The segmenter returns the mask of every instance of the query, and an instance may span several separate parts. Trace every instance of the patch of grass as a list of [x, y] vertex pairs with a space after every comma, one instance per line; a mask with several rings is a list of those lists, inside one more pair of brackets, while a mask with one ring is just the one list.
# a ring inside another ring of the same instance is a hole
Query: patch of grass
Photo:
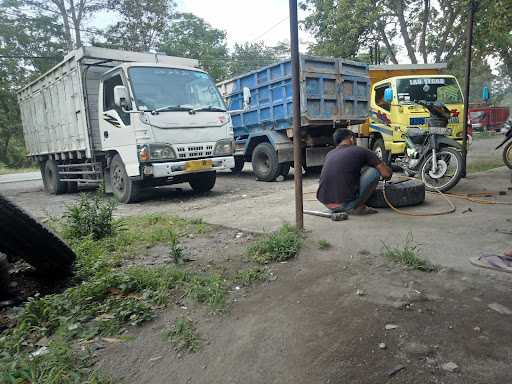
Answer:
[[384, 256], [395, 262], [419, 271], [428, 272], [438, 271], [438, 267], [432, 264], [419, 256], [420, 252], [419, 245], [415, 244], [412, 234], [410, 232], [407, 236], [403, 245], [398, 247], [391, 247], [385, 244], [384, 245]]
[[163, 334], [164, 338], [173, 344], [176, 350], [180, 352], [190, 352], [194, 353], [199, 351], [201, 347], [201, 339], [198, 335], [195, 327], [193, 323], [190, 319], [177, 319], [174, 325], [169, 329], [164, 331]]
[[333, 246], [327, 241], [322, 239], [318, 241], [318, 245], [319, 249], [324, 250], [331, 248]]
[[25, 173], [39, 171], [39, 168], [35, 167], [17, 168], [8, 167], [2, 164], [0, 164], [0, 175], [10, 174], [19, 173]]
[[279, 262], [287, 260], [296, 256], [303, 244], [303, 237], [300, 231], [291, 225], [285, 224], [278, 231], [268, 234], [262, 236], [253, 244], [249, 247], [247, 252], [249, 257], [254, 261], [261, 264], [266, 264], [272, 262]]
[[184, 251], [180, 244], [179, 243], [178, 236], [175, 232], [171, 230], [170, 233], [169, 251], [169, 255], [173, 258], [176, 265], [180, 265], [184, 263]]
[[501, 167], [505, 166], [505, 165], [501, 159], [495, 159], [493, 160], [485, 160], [477, 162], [469, 162], [468, 165], [467, 169], [468, 173], [471, 173], [482, 172]]
[[259, 267], [254, 267], [246, 270], [240, 271], [234, 276], [233, 281], [236, 284], [246, 287], [250, 286], [256, 282], [261, 281], [267, 280], [269, 276], [269, 272], [266, 268], [257, 266]]

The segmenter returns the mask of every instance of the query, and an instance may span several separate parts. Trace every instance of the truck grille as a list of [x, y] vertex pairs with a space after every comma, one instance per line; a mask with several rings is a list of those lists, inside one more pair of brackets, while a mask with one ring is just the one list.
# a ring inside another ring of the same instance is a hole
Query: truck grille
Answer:
[[181, 146], [177, 146], [177, 154], [179, 159], [201, 158], [202, 157], [211, 157], [213, 154], [213, 145], [197, 145]]

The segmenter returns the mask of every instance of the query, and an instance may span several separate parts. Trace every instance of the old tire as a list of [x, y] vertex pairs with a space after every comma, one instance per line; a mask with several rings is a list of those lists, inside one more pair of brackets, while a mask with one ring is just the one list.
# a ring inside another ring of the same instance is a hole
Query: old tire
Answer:
[[507, 144], [503, 151], [503, 160], [505, 164], [508, 168], [512, 169], [512, 141]]
[[202, 193], [210, 191], [215, 186], [216, 180], [216, 171], [212, 172], [208, 172], [198, 173], [191, 176], [189, 183], [192, 189], [196, 192]]
[[252, 164], [253, 170], [258, 180], [267, 182], [274, 181], [280, 174], [280, 165], [278, 161], [277, 153], [271, 144], [265, 142], [257, 145], [254, 150], [252, 156]]
[[231, 167], [231, 172], [237, 174], [242, 172], [245, 162], [245, 158], [242, 156], [235, 156], [234, 158], [235, 162], [235, 165], [232, 169]]
[[58, 168], [57, 164], [55, 160], [50, 159], [45, 162], [44, 166], [43, 181], [45, 189], [48, 193], [56, 195], [65, 193], [67, 188], [66, 182], [60, 181], [61, 178], [58, 172]]
[[41, 273], [46, 274], [50, 277], [60, 278], [71, 275], [73, 266], [75, 259], [75, 254], [59, 237], [46, 227], [41, 224], [24, 211], [8, 200], [0, 195], [0, 235], [0, 251], [11, 257], [23, 259]]
[[372, 149], [382, 162], [389, 164], [390, 157], [389, 153], [390, 152], [385, 149], [385, 144], [383, 138], [379, 138], [374, 141], [374, 142], [372, 146]]
[[[418, 205], [424, 202], [425, 198], [425, 185], [420, 180], [408, 180], [402, 182], [386, 184], [386, 195], [391, 204], [395, 207], [402, 207]], [[387, 208], [390, 206], [385, 202], [383, 191], [384, 183], [379, 183], [375, 191], [366, 204], [371, 207], [376, 208]]]
[[139, 201], [140, 198], [141, 186], [130, 178], [127, 174], [123, 161], [119, 155], [115, 155], [110, 164], [110, 175], [113, 195], [119, 202], [127, 204]]

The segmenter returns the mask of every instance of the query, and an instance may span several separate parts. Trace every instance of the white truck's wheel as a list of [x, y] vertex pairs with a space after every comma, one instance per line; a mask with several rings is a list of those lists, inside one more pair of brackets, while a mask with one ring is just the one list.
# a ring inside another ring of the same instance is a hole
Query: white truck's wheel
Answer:
[[61, 181], [58, 171], [57, 163], [53, 160], [50, 159], [45, 162], [43, 175], [45, 188], [48, 193], [57, 195], [62, 194], [66, 192], [66, 187], [67, 187], [66, 183]]
[[201, 193], [210, 191], [215, 186], [216, 180], [216, 171], [212, 172], [204, 172], [191, 175], [191, 178], [189, 182], [190, 185], [193, 190]]
[[122, 203], [130, 203], [137, 202], [140, 198], [140, 192], [141, 188], [139, 184], [133, 181], [127, 174], [123, 161], [119, 155], [115, 155], [110, 164], [110, 174], [112, 189], [115, 198]]

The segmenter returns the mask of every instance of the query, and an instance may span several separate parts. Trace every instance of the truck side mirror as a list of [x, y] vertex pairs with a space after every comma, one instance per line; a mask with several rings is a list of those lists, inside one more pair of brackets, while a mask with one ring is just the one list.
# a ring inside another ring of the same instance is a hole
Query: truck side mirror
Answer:
[[484, 86], [482, 90], [482, 100], [486, 102], [489, 101], [490, 97], [490, 91], [488, 87], [486, 86]]
[[129, 97], [128, 92], [126, 87], [121, 85], [118, 85], [114, 87], [114, 101], [115, 105], [123, 109], [128, 108], [129, 104]]
[[249, 109], [251, 102], [251, 92], [249, 88], [248, 87], [244, 87], [243, 90], [243, 107], [244, 111]]
[[389, 87], [384, 90], [384, 102], [391, 104], [391, 103], [393, 99], [393, 92], [392, 88]]

